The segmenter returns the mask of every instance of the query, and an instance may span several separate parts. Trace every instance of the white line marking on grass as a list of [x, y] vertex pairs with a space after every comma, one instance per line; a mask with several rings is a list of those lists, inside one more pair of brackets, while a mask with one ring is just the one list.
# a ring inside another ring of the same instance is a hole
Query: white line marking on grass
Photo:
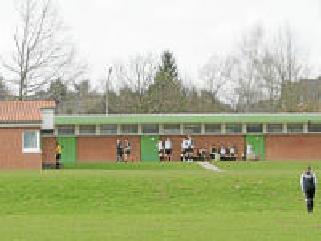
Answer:
[[221, 170], [217, 167], [214, 165], [208, 162], [196, 162], [205, 169], [207, 170], [211, 170], [219, 172], [222, 172], [222, 170]]

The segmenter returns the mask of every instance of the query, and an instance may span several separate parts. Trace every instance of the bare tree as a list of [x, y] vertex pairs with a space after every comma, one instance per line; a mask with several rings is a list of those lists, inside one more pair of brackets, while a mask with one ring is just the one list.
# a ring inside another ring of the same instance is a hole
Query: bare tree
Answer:
[[74, 57], [74, 51], [67, 38], [65, 28], [58, 14], [56, 6], [52, 0], [26, 0], [17, 2], [17, 11], [19, 15], [19, 21], [14, 34], [14, 49], [11, 56], [3, 61], [3, 67], [10, 72], [10, 82], [19, 87], [19, 99], [21, 100], [27, 96], [34, 93], [40, 89], [47, 88], [52, 80], [61, 79], [65, 79], [70, 70]]
[[229, 84], [234, 63], [233, 59], [227, 56], [213, 55], [201, 69], [199, 74], [201, 79], [205, 82], [205, 89], [209, 91], [212, 95], [212, 103], [214, 103], [219, 97], [219, 93], [221, 89], [225, 86]]
[[119, 88], [125, 88], [135, 93], [138, 97], [137, 109], [141, 109], [144, 103], [144, 93], [148, 90], [149, 86], [153, 83], [155, 75], [159, 61], [155, 55], [149, 53], [147, 54], [138, 54], [134, 56], [129, 58], [125, 63], [115, 63], [112, 68], [113, 70], [112, 74], [112, 78], [113, 85]]
[[263, 42], [263, 28], [260, 26], [255, 26], [250, 33], [244, 33], [242, 37], [241, 41], [238, 47], [238, 52], [235, 58], [235, 63], [236, 63], [233, 76], [235, 88], [235, 92], [237, 95], [238, 101], [238, 111], [250, 111], [251, 105], [258, 102], [259, 99], [262, 98], [262, 80], [259, 74], [258, 69], [263, 52], [262, 50]]
[[294, 34], [291, 30], [289, 26], [282, 26], [279, 30], [272, 47], [272, 55], [274, 66], [276, 70], [277, 74], [275, 78], [279, 80], [281, 93], [281, 105], [282, 110], [286, 111], [295, 110], [297, 92], [294, 84], [292, 83], [297, 83], [300, 79], [308, 77], [310, 72], [309, 68], [305, 61], [302, 60], [302, 56], [296, 43]]

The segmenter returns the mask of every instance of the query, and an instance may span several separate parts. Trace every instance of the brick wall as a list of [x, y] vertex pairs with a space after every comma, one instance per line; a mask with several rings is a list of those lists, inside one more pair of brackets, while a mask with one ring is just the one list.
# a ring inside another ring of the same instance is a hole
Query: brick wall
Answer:
[[22, 135], [24, 130], [33, 130], [26, 128], [22, 129], [18, 128], [10, 128], [6, 129], [2, 128], [0, 131], [0, 169], [42, 169], [42, 153], [33, 153], [31, 154], [22, 152]]
[[[77, 162], [115, 162], [116, 158], [116, 143], [117, 139], [121, 139], [124, 145], [125, 136], [116, 137], [116, 136], [110, 137], [77, 137]], [[140, 161], [140, 136], [128, 136], [128, 139], [131, 143], [131, 154], [127, 161], [134, 162]]]
[[42, 138], [42, 161], [46, 163], [55, 163], [56, 161], [55, 157], [56, 151], [55, 153], [56, 145], [56, 138], [54, 137], [46, 137]]
[[[226, 147], [230, 144], [234, 146], [236, 150], [237, 153], [244, 153], [244, 136], [242, 135], [228, 135], [224, 136], [218, 135], [197, 135], [192, 137], [194, 140], [194, 147], [195, 153], [197, 148], [201, 148], [210, 149], [212, 145], [223, 145]], [[173, 145], [173, 161], [180, 161], [181, 149], [181, 143], [185, 138], [186, 136], [167, 135], [165, 136], [161, 136], [160, 139], [162, 140], [166, 140], [168, 136], [172, 141]]]
[[266, 135], [266, 160], [277, 161], [302, 160], [310, 161], [313, 160], [321, 160], [321, 135], [315, 134], [303, 134], [299, 135]]

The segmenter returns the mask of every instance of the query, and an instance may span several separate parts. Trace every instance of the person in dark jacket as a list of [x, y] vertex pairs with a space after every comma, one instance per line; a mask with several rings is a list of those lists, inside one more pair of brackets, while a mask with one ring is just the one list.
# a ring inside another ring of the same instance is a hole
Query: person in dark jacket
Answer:
[[313, 198], [314, 200], [316, 186], [318, 181], [316, 176], [314, 172], [313, 173], [310, 166], [308, 166], [306, 170], [301, 176], [300, 180], [300, 184], [302, 189], [302, 191], [305, 196], [305, 200], [307, 204], [307, 207], [308, 213], [312, 213], [313, 211]]

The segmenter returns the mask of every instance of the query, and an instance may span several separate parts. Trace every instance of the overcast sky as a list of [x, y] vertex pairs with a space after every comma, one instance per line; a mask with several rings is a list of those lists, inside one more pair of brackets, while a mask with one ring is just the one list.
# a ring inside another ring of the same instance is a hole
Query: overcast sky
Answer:
[[[259, 22], [271, 29], [286, 23], [290, 24], [297, 35], [300, 45], [310, 52], [311, 60], [313, 64], [321, 66], [321, 4], [319, 0], [186, 0], [58, 0], [62, 16], [65, 22], [71, 29], [72, 36], [81, 56], [87, 60], [91, 68], [91, 75], [94, 80], [103, 77], [107, 65], [111, 64], [117, 59], [124, 59], [137, 53], [153, 52], [158, 53], [165, 49], [173, 50], [182, 72], [192, 76], [196, 76], [197, 70], [210, 56], [218, 52], [230, 51], [238, 38], [241, 32]], [[12, 46], [12, 36], [15, 24], [14, 0], [0, 0], [0, 54], [6, 53]]]

